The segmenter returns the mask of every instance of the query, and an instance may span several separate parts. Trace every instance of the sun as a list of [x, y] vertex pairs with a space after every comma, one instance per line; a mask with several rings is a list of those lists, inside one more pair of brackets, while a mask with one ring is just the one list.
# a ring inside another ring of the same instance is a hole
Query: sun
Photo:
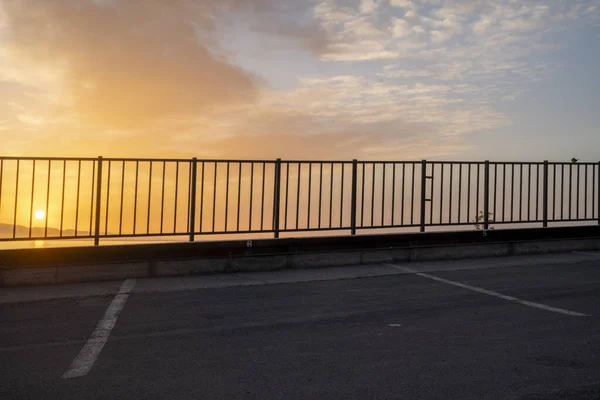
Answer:
[[35, 218], [39, 220], [43, 220], [45, 217], [45, 212], [43, 210], [39, 210], [39, 209], [35, 211]]

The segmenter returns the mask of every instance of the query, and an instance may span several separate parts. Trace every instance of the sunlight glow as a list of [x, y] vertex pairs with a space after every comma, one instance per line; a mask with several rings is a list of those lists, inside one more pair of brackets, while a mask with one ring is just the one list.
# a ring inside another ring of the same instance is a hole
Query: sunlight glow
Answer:
[[35, 211], [35, 218], [39, 220], [43, 220], [45, 217], [45, 212], [43, 210], [39, 210], [39, 209]]

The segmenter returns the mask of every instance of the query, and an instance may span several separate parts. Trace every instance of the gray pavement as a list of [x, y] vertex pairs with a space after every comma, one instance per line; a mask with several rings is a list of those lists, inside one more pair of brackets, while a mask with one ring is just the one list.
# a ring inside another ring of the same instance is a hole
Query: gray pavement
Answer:
[[[419, 275], [388, 265], [137, 280], [131, 294], [116, 295], [122, 282], [88, 283], [47, 287], [0, 289], [0, 399], [350, 399], [600, 399], [600, 253], [571, 254], [398, 265], [423, 274]], [[98, 342], [98, 332], [107, 338], [86, 376], [68, 379], [61, 378], [85, 347]], [[123, 305], [112, 331], [103, 324], [120, 295]], [[586, 316], [563, 314], [552, 309]]]

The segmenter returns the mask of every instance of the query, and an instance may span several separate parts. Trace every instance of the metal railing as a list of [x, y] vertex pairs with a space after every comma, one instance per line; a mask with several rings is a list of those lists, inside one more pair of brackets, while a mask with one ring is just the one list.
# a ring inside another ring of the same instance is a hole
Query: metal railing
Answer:
[[428, 227], [453, 227], [468, 226], [485, 229], [504, 224], [540, 224], [545, 227], [552, 223], [567, 222], [600, 221], [600, 163], [515, 162], [381, 161], [317, 161], [170, 159], [12, 157], [0, 157], [0, 241], [60, 239], [93, 239], [96, 246], [102, 238], [166, 236], [185, 236], [192, 242], [200, 236], [230, 234], [272, 234], [275, 238], [284, 233], [347, 230], [352, 234], [373, 229], [415, 228], [423, 232]]

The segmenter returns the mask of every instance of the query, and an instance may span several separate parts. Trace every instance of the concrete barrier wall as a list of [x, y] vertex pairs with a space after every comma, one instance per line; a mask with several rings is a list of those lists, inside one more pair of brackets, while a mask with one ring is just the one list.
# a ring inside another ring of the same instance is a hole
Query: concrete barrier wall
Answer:
[[45, 285], [59, 283], [114, 280], [133, 278], [173, 276], [256, 271], [265, 271], [300, 268], [318, 268], [390, 262], [413, 262], [439, 260], [450, 260], [517, 255], [554, 253], [574, 251], [586, 251], [600, 250], [600, 238], [583, 238], [579, 239], [542, 240], [513, 242], [452, 245], [416, 246], [408, 248], [387, 248], [359, 250], [321, 251], [298, 253], [238, 256], [147, 261], [134, 261], [80, 265], [18, 266], [0, 268], [0, 286]]

